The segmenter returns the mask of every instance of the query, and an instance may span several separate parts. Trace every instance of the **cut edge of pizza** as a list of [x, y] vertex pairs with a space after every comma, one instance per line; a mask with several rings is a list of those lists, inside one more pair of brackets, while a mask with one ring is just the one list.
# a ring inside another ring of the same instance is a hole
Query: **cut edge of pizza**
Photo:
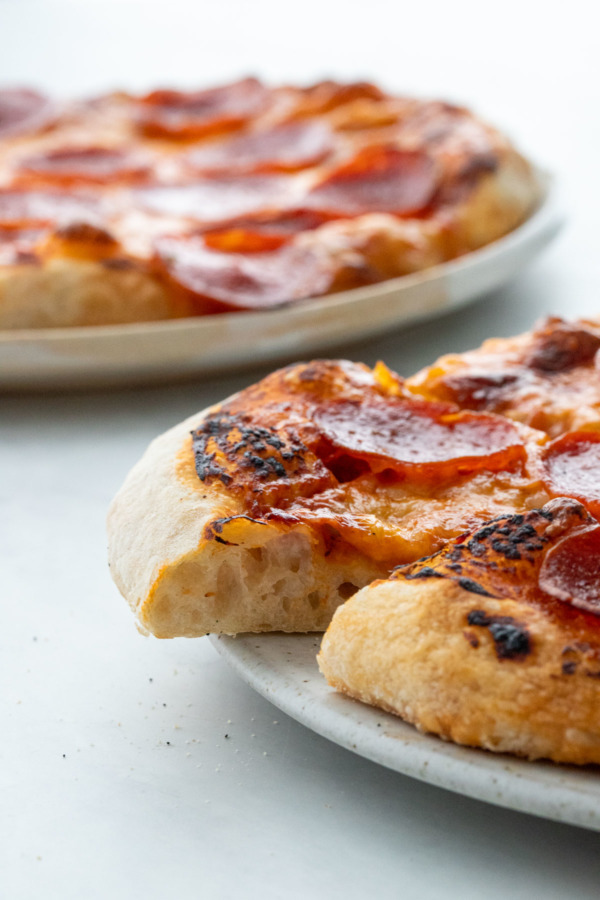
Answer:
[[228, 493], [221, 480], [205, 484], [198, 479], [194, 468], [191, 431], [200, 428], [207, 414], [192, 417], [155, 440], [132, 471], [112, 504], [108, 517], [109, 561], [113, 578], [136, 615], [141, 629], [158, 637], [194, 637], [212, 633], [228, 633], [278, 631], [295, 632], [324, 631], [336, 607], [358, 589], [384, 574], [385, 570], [359, 554], [328, 554], [321, 538], [306, 526], [253, 520], [244, 502]]

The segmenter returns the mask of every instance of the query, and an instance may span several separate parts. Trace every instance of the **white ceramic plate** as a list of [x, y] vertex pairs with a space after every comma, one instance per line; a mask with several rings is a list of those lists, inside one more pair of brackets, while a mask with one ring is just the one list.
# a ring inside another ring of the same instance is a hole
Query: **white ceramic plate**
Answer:
[[399, 772], [471, 797], [501, 806], [600, 831], [600, 769], [593, 767], [580, 768], [541, 762], [531, 763], [500, 754], [457, 746], [421, 733], [396, 717], [343, 696], [330, 688], [319, 672], [315, 659], [321, 640], [320, 635], [268, 635], [214, 636], [210, 639], [217, 650], [246, 682], [284, 712], [321, 735], [358, 754]]
[[301, 358], [356, 338], [373, 336], [396, 326], [435, 316], [470, 302], [509, 281], [554, 237], [563, 220], [554, 184], [547, 176], [539, 175], [544, 199], [535, 213], [518, 229], [492, 244], [456, 260], [425, 271], [371, 286], [258, 313], [240, 313], [128, 325], [9, 331], [0, 332], [0, 389], [51, 389], [139, 383], [170, 379], [227, 369], [231, 371], [251, 364]]

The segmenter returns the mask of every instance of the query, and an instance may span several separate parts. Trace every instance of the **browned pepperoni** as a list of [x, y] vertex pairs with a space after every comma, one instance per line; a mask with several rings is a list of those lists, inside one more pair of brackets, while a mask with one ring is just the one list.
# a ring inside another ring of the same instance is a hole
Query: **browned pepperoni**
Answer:
[[157, 90], [141, 98], [139, 106], [139, 126], [147, 136], [178, 138], [191, 138], [239, 127], [264, 110], [268, 102], [270, 91], [255, 78], [247, 78], [236, 82], [204, 91], [184, 92], [169, 90]]
[[136, 180], [147, 176], [150, 171], [149, 166], [137, 158], [133, 152], [124, 149], [95, 146], [86, 147], [63, 147], [40, 153], [22, 160], [19, 166], [21, 172], [39, 179], [65, 184], [76, 182], [85, 182], [99, 184]]
[[250, 253], [265, 252], [278, 249], [290, 240], [290, 236], [272, 233], [258, 229], [239, 227], [232, 227], [225, 229], [205, 232], [203, 236], [206, 247], [225, 253]]
[[184, 236], [175, 238], [163, 238], [157, 242], [157, 264], [181, 287], [201, 300], [209, 302], [208, 311], [234, 310], [261, 309], [326, 293], [332, 285], [334, 274], [309, 250], [289, 245], [270, 252], [234, 253], [217, 252], [209, 248], [200, 236]]
[[330, 80], [324, 80], [302, 90], [295, 112], [297, 116], [320, 114], [328, 112], [341, 106], [359, 100], [378, 101], [384, 99], [386, 95], [376, 86], [368, 82], [359, 82], [344, 84]]
[[333, 171], [310, 191], [307, 198], [307, 205], [339, 215], [355, 216], [370, 212], [384, 212], [399, 215], [413, 214], [425, 209], [432, 199], [437, 186], [436, 168], [429, 156], [422, 152], [401, 150], [391, 147], [375, 146], [362, 149], [351, 161]]
[[550, 443], [544, 450], [542, 456], [542, 463], [545, 475], [544, 480], [549, 489], [555, 494], [573, 497], [584, 503], [594, 515], [600, 516], [600, 432], [572, 432], [561, 436]]
[[595, 522], [592, 526], [583, 527], [566, 536], [548, 551], [541, 568], [539, 578], [539, 585], [542, 590], [562, 601], [600, 616], [600, 526]]
[[333, 151], [334, 143], [331, 131], [323, 122], [306, 120], [279, 125], [272, 128], [233, 137], [228, 140], [210, 144], [191, 153], [188, 158], [189, 164], [198, 171], [212, 172], [231, 171], [263, 172], [274, 171], [294, 171], [319, 163]]
[[522, 373], [517, 370], [506, 369], [498, 371], [472, 370], [467, 369], [444, 376], [441, 382], [444, 391], [452, 401], [463, 407], [475, 410], [494, 409], [501, 401], [504, 395], [508, 392], [514, 391], [519, 381], [522, 377]]
[[0, 89], [0, 139], [9, 138], [16, 135], [37, 130], [45, 126], [52, 120], [55, 110], [53, 102], [45, 95], [33, 90], [21, 88]]
[[258, 213], [244, 217], [233, 219], [215, 226], [211, 225], [202, 229], [206, 243], [216, 249], [229, 250], [235, 243], [248, 241], [258, 246], [262, 240], [263, 246], [259, 249], [267, 249], [267, 243], [273, 248], [291, 240], [298, 233], [314, 229], [328, 221], [328, 217], [316, 211], [299, 209], [286, 211]]
[[457, 475], [482, 469], [497, 470], [509, 467], [524, 457], [525, 451], [518, 429], [507, 420], [491, 415], [452, 411], [447, 405], [402, 398], [381, 400], [373, 396], [361, 402], [338, 400], [316, 408], [312, 418], [331, 445], [331, 459], [341, 452], [369, 460], [373, 469], [382, 470], [388, 467], [400, 472], [410, 470], [413, 477], [426, 480], [433, 476]]
[[548, 373], [560, 372], [591, 362], [600, 347], [600, 335], [591, 330], [587, 330], [570, 323], [551, 319], [544, 327], [535, 333], [533, 344], [524, 361], [527, 366]]

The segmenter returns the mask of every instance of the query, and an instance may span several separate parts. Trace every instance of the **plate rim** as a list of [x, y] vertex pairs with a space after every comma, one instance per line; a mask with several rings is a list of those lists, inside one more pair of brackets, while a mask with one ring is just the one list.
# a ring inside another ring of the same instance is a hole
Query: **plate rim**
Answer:
[[[331, 688], [318, 670], [315, 651], [312, 665], [306, 668], [301, 684], [290, 673], [284, 678], [269, 664], [269, 655], [278, 654], [277, 639], [285, 645], [288, 662], [280, 652], [281, 662], [289, 664], [289, 654], [306, 655], [310, 641], [317, 648], [322, 634], [270, 634], [210, 635], [209, 640], [217, 652], [249, 686], [283, 712], [314, 732], [364, 758], [404, 775], [467, 797], [516, 811], [600, 832], [600, 770], [594, 767], [578, 767], [543, 761], [530, 761], [504, 754], [453, 744], [434, 735], [422, 733], [396, 716], [343, 695]], [[310, 687], [310, 702], [302, 701], [302, 691], [308, 692]], [[594, 791], [590, 791], [590, 778], [594, 778]], [[348, 720], [354, 728], [347, 729]]]

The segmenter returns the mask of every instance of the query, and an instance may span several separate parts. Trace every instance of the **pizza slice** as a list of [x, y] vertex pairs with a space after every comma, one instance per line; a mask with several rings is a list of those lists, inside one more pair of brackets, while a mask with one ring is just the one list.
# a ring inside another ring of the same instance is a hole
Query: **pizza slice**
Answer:
[[137, 614], [142, 628], [164, 637], [212, 632], [325, 630], [337, 605], [374, 579], [384, 577], [396, 565], [435, 551], [467, 528], [503, 512], [523, 512], [544, 504], [552, 496], [537, 470], [544, 434], [493, 414], [462, 411], [449, 404], [422, 400], [405, 391], [401, 380], [380, 363], [374, 370], [349, 362], [324, 361], [287, 367], [204, 413], [191, 418], [155, 441], [128, 477], [109, 514], [111, 572]]
[[337, 611], [321, 645], [319, 666], [331, 685], [352, 697], [393, 712], [422, 730], [461, 744], [525, 756], [579, 764], [600, 763], [600, 525], [578, 501], [558, 497], [539, 509], [522, 514], [501, 516], [454, 539], [435, 555], [395, 570], [389, 578], [366, 587]]
[[406, 382], [380, 362], [374, 369], [346, 361], [319, 361], [288, 366], [156, 439], [125, 481], [109, 512], [109, 552], [112, 576], [134, 610], [142, 630], [163, 637], [246, 632], [327, 630], [318, 662], [332, 685], [345, 693], [401, 715], [421, 729], [464, 744], [575, 763], [600, 762], [600, 680], [600, 389], [595, 361], [600, 338], [595, 322], [549, 319], [524, 336], [485, 344], [480, 351], [447, 358]]

